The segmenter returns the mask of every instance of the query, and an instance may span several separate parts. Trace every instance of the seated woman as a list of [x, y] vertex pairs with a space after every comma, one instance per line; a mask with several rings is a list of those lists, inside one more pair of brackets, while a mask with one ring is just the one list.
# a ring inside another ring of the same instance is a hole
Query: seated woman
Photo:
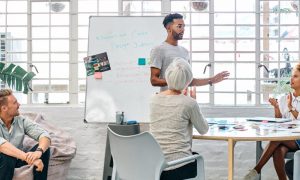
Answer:
[[[279, 180], [287, 180], [286, 174], [284, 168], [285, 162], [284, 158], [285, 154], [289, 151], [296, 151], [300, 149], [300, 140], [291, 140], [287, 141], [273, 141], [269, 142], [264, 151], [258, 163], [242, 180], [255, 180], [259, 175], [263, 166], [267, 163], [271, 156], [273, 155], [273, 160], [274, 164]], [[295, 90], [293, 93], [289, 92], [289, 94], [280, 98], [279, 103], [273, 98], [270, 98], [269, 101], [274, 107], [275, 113], [275, 118], [284, 118], [296, 120], [300, 119], [299, 113], [300, 111], [300, 62], [294, 67], [292, 76], [290, 80], [290, 87]]]
[[[200, 134], [205, 134], [209, 128], [208, 123], [201, 113], [196, 100], [196, 87], [190, 93], [192, 97], [188, 97], [182, 93], [192, 80], [193, 78], [191, 67], [186, 61], [180, 58], [176, 58], [169, 66], [166, 71], [166, 80], [169, 88], [168, 90], [151, 96], [150, 101], [150, 131], [157, 140], [161, 146], [167, 162], [187, 157], [192, 155], [193, 124]], [[163, 171], [160, 180], [179, 180], [197, 177], [197, 164], [193, 159], [192, 161], [168, 168]]]

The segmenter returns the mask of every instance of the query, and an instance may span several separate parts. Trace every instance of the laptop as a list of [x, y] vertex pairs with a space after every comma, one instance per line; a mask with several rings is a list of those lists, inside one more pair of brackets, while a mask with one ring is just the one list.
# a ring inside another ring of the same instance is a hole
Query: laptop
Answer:
[[255, 118], [250, 118], [246, 120], [249, 121], [254, 121], [261, 122], [265, 120], [267, 120], [269, 122], [273, 122], [280, 123], [292, 121], [292, 119], [277, 118], [267, 117], [253, 117]]

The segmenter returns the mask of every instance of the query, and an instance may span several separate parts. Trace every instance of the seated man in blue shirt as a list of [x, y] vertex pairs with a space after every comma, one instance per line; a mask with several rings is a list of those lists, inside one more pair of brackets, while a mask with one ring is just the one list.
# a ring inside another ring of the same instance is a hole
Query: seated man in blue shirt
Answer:
[[[14, 173], [14, 169], [29, 164], [34, 165], [34, 180], [47, 180], [48, 164], [49, 164], [50, 152], [49, 148], [51, 140], [49, 134], [45, 131], [38, 127], [38, 125], [29, 119], [21, 115], [18, 110], [20, 105], [17, 100], [9, 89], [5, 89], [0, 91], [0, 180], [12, 180]], [[40, 143], [35, 146], [27, 153], [23, 152], [23, 143], [24, 135], [27, 135]]]

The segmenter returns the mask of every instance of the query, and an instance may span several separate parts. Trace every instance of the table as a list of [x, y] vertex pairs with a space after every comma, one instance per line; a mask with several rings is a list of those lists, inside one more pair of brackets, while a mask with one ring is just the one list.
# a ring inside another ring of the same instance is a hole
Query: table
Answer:
[[[279, 127], [280, 123], [261, 123], [260, 128], [258, 129], [252, 129], [251, 125], [258, 122], [247, 121], [248, 118], [206, 118], [208, 122], [213, 119], [217, 121], [222, 120], [227, 120], [227, 123], [234, 123], [244, 125], [247, 131], [238, 131], [231, 128], [235, 125], [225, 125], [231, 127], [227, 130], [219, 130], [218, 125], [214, 125], [210, 127], [209, 131], [204, 135], [199, 134], [195, 128], [193, 134], [193, 138], [196, 139], [217, 140], [221, 140], [228, 141], [228, 180], [234, 180], [234, 148], [237, 141], [258, 141], [257, 145], [256, 156], [260, 158], [262, 153], [260, 146], [261, 141], [276, 141], [291, 140], [300, 139], [300, 133], [292, 133], [292, 129], [283, 129]], [[300, 122], [296, 120], [296, 121], [287, 122], [282, 124], [298, 124], [300, 127]]]

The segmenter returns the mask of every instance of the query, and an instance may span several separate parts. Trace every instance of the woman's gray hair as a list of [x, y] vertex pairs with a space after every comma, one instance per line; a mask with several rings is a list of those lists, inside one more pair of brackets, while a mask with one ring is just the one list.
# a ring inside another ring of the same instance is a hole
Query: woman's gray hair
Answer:
[[168, 85], [169, 89], [182, 92], [191, 82], [193, 80], [193, 76], [191, 67], [189, 63], [183, 59], [181, 58], [175, 58], [173, 62], [169, 65], [165, 73], [166, 80]]

